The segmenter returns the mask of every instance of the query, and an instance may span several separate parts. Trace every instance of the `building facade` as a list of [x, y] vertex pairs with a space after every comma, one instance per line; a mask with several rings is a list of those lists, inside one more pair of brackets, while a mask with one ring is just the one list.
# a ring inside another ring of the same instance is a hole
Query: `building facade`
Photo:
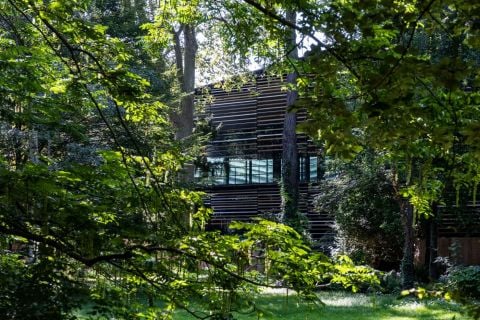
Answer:
[[[197, 93], [197, 102], [203, 106], [203, 111], [197, 117], [207, 119], [213, 131], [212, 138], [208, 144], [203, 162], [196, 167], [195, 176], [208, 195], [205, 202], [213, 209], [213, 216], [210, 224], [211, 228], [226, 230], [231, 221], [249, 221], [255, 217], [276, 218], [281, 212], [281, 189], [279, 183], [281, 175], [283, 121], [286, 110], [286, 92], [284, 79], [256, 75], [255, 80], [245, 84], [239, 88], [229, 91], [210, 86]], [[478, 204], [468, 203], [464, 208], [441, 206], [435, 225], [438, 256], [452, 256], [452, 247], [457, 245], [461, 263], [480, 264], [480, 210]], [[325, 213], [319, 213], [315, 208], [315, 197], [318, 193], [318, 185], [323, 176], [321, 153], [319, 148], [303, 134], [297, 134], [297, 144], [299, 159], [300, 194], [299, 209], [308, 219], [310, 224], [309, 229], [312, 239], [321, 245], [330, 243], [333, 233], [334, 218]], [[417, 262], [424, 263], [427, 244], [424, 236], [417, 243]], [[297, 122], [306, 121], [306, 112], [298, 111]]]
[[[197, 166], [195, 174], [196, 180], [204, 185], [208, 195], [206, 202], [214, 211], [210, 226], [225, 230], [231, 221], [250, 221], [254, 216], [272, 217], [280, 215], [281, 198], [279, 181], [281, 177], [282, 157], [282, 137], [284, 116], [286, 111], [286, 84], [283, 79], [257, 75], [255, 80], [244, 85], [240, 88], [228, 91], [211, 86], [207, 88], [208, 102], [203, 101], [204, 111], [198, 116], [208, 119], [210, 125], [214, 130], [213, 136], [208, 145], [203, 163]], [[332, 217], [316, 212], [314, 202], [319, 180], [322, 176], [322, 171], [319, 148], [303, 134], [297, 134], [297, 144], [299, 159], [300, 196], [299, 209], [308, 218], [310, 225], [310, 233], [313, 240], [319, 241], [332, 236]], [[307, 113], [300, 111], [296, 113], [298, 122], [305, 121]], [[204, 93], [197, 95], [197, 102], [206, 97]]]

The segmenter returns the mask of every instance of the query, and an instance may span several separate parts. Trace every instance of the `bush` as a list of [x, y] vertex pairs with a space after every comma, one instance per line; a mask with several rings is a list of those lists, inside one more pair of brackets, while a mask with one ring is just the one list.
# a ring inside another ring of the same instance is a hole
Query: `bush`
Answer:
[[480, 319], [480, 266], [452, 266], [447, 269], [447, 274], [441, 278], [445, 283], [448, 296], [454, 300], [463, 304], [466, 308], [466, 312], [475, 319]]
[[[395, 197], [395, 192], [385, 170], [374, 164], [373, 156], [369, 154], [364, 154], [351, 163], [343, 165], [335, 170], [334, 178], [327, 179], [321, 183], [319, 195], [317, 199], [317, 205], [320, 211], [334, 216], [337, 229], [337, 235], [333, 250], [335, 254], [347, 254], [357, 263], [365, 263], [379, 270], [388, 271], [398, 268], [402, 256], [403, 236], [399, 205]], [[329, 173], [333, 176], [331, 168]]]
[[471, 299], [480, 299], [480, 266], [454, 266], [449, 269], [447, 274], [445, 277], [446, 284], [449, 291], [464, 298]]
[[400, 293], [401, 289], [401, 275], [400, 273], [393, 270], [385, 273], [381, 276], [380, 281], [380, 286], [382, 290], [383, 293]]
[[9, 253], [0, 253], [0, 313], [2, 316], [1, 320], [35, 320], [46, 319], [53, 320], [74, 319], [74, 317], [69, 315], [70, 311], [74, 308], [79, 306], [79, 301], [77, 298], [78, 290], [74, 289], [77, 285], [73, 283], [62, 274], [60, 274], [52, 264], [36, 263], [27, 263], [17, 255]]

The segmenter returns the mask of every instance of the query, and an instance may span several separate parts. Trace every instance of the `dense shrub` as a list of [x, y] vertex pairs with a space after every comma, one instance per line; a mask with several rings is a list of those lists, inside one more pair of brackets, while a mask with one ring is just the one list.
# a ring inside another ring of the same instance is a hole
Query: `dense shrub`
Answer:
[[452, 265], [448, 258], [446, 259], [438, 259], [448, 266], [445, 274], [440, 278], [441, 282], [439, 286], [442, 292], [446, 293], [446, 297], [454, 300], [464, 305], [467, 314], [476, 319], [480, 319], [480, 266], [470, 266]]
[[450, 268], [449, 269], [447, 274], [445, 277], [446, 284], [449, 290], [450, 291], [455, 294], [468, 299], [480, 299], [480, 266], [455, 266]]
[[327, 212], [334, 216], [337, 229], [337, 236], [333, 251], [351, 256], [358, 263], [366, 263], [375, 268], [386, 271], [398, 268], [402, 255], [403, 239], [402, 226], [400, 218], [400, 210], [395, 196], [395, 192], [388, 177], [388, 173], [382, 168], [375, 165], [373, 157], [366, 154], [349, 164], [345, 164], [334, 170], [330, 170], [331, 174], [321, 183], [320, 192], [317, 200], [317, 204], [320, 211]]
[[27, 263], [16, 255], [8, 253], [6, 254], [0, 253], [0, 313], [2, 320], [34, 320], [47, 319], [51, 320], [70, 319], [74, 319], [74, 317], [69, 315], [70, 311], [79, 305], [78, 294], [78, 288], [74, 290], [77, 285], [73, 283], [62, 274], [59, 274], [56, 269], [52, 264], [48, 265], [40, 263]]

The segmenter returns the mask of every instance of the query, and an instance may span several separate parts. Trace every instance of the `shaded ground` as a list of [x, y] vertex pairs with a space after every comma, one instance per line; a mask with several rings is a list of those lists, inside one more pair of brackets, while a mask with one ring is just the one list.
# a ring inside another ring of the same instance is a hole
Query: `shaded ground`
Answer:
[[[398, 300], [396, 295], [389, 295], [355, 294], [337, 291], [339, 292], [322, 292], [318, 296], [325, 305], [303, 302], [291, 294], [287, 296], [285, 292], [267, 293], [257, 299], [257, 308], [261, 313], [234, 314], [235, 319], [242, 320], [250, 319], [315, 320], [319, 319], [324, 320], [405, 320], [422, 319], [427, 320], [466, 320], [470, 318], [461, 314], [459, 305], [439, 300], [424, 300], [420, 301], [410, 298]], [[87, 310], [92, 308], [86, 306], [83, 310], [77, 312], [81, 319], [88, 319], [109, 320], [114, 318], [102, 317], [88, 317]], [[173, 318], [175, 320], [196, 320], [185, 311], [177, 310]]]
[[[471, 319], [459, 313], [460, 309], [458, 305], [438, 300], [429, 300], [419, 301], [411, 299], [398, 299], [392, 295], [376, 295], [354, 294], [342, 292], [324, 292], [319, 295], [320, 299], [326, 304], [323, 306], [316, 305], [312, 303], [303, 303], [293, 296], [287, 297], [283, 295], [274, 294], [261, 297], [258, 302], [258, 306], [263, 312], [261, 319], [315, 320], [320, 319], [345, 320], [355, 319], [364, 320], [369, 320], [373, 319], [378, 320], [408, 320], [412, 319], [447, 320], [453, 319], [457, 320], [466, 319]], [[174, 318], [175, 320], [194, 319], [183, 312], [179, 312]], [[236, 314], [236, 319], [257, 319], [257, 314], [241, 315]]]

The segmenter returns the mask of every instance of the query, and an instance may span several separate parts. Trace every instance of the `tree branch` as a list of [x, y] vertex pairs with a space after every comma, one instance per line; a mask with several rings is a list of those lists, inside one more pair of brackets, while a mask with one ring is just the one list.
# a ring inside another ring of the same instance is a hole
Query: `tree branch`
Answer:
[[396, 62], [384, 75], [375, 85], [374, 88], [377, 88], [387, 79], [394, 73], [404, 59], [410, 48], [412, 44], [415, 33], [419, 22], [428, 11], [436, 0], [430, 0], [428, 4], [424, 7], [415, 21], [411, 31], [410, 30], [409, 39], [406, 45], [403, 49], [401, 56], [398, 58]]
[[313, 30], [307, 31], [303, 28], [299, 26], [295, 23], [289, 21], [285, 18], [279, 15], [275, 12], [264, 7], [255, 1], [253, 0], [242, 0], [259, 10], [267, 16], [279, 22], [283, 25], [295, 30], [308, 37], [315, 41], [317, 45], [325, 50], [337, 60], [343, 64], [358, 80], [360, 77], [356, 70], [339, 54], [335, 50], [324, 43], [313, 33]]
[[[16, 5], [12, 0], [8, 0], [12, 7], [25, 17], [29, 23], [39, 31], [49, 46], [57, 56], [70, 71], [74, 75], [83, 75], [77, 55], [74, 52], [80, 52], [86, 54], [94, 63], [97, 67], [99, 72], [105, 79], [109, 79], [108, 73], [95, 55], [87, 50], [73, 46], [65, 36], [58, 30], [46, 19], [40, 14], [40, 10], [31, 4], [32, 8], [36, 13], [39, 18], [45, 25], [60, 41], [67, 49], [71, 58], [75, 65], [76, 71], [72, 69], [70, 65], [60, 53], [55, 48], [41, 28], [38, 27], [23, 10]], [[178, 226], [184, 231], [185, 227], [180, 223], [168, 201], [163, 189], [159, 183], [155, 173], [153, 171], [143, 155], [137, 140], [133, 135], [124, 120], [117, 102], [112, 99], [118, 117], [120, 121], [121, 126], [125, 131], [132, 143], [136, 151], [141, 157], [141, 162], [150, 173], [153, 178], [154, 192], [163, 200], [162, 205], [164, 208], [176, 222]], [[128, 167], [127, 155], [122, 147], [115, 131], [102, 110], [98, 102], [86, 84], [81, 84], [85, 91], [111, 135], [122, 156], [122, 161], [127, 170], [130, 179], [135, 189], [137, 194], [141, 200], [143, 208], [148, 212], [144, 199], [138, 188]], [[135, 157], [130, 157], [137, 164], [138, 162]]]

